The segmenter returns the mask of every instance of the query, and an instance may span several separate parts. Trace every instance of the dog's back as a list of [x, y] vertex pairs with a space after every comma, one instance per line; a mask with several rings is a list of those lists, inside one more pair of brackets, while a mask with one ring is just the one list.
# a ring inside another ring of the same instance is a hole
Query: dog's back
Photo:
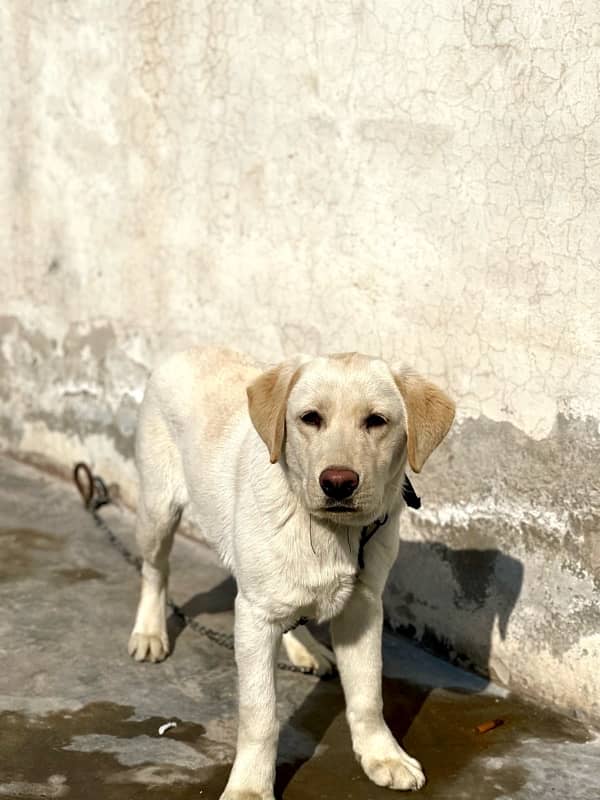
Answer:
[[221, 348], [207, 347], [195, 347], [173, 355], [153, 372], [149, 380], [143, 406], [150, 406], [162, 415], [178, 443], [187, 426], [194, 426], [194, 440], [198, 436], [206, 439], [208, 445], [213, 445], [224, 436], [228, 427], [232, 426], [240, 413], [247, 413], [246, 387], [260, 372], [259, 367], [243, 354]]
[[226, 349], [197, 347], [173, 355], [159, 366], [150, 377], [139, 413], [136, 437], [136, 461], [140, 482], [140, 502], [147, 506], [148, 516], [161, 517], [161, 509], [171, 508], [174, 520], [191, 500], [204, 532], [227, 566], [231, 567], [230, 543], [225, 535], [232, 510], [231, 496], [236, 479], [234, 472], [237, 462], [234, 452], [240, 447], [240, 440], [251, 427], [247, 409], [246, 386], [260, 373], [260, 369], [246, 356]]

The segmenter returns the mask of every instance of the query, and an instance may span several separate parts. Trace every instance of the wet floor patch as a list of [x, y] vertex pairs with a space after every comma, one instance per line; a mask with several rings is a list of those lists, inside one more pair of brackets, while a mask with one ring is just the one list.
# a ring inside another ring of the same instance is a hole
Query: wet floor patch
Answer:
[[106, 578], [105, 574], [98, 571], [92, 568], [84, 567], [73, 567], [71, 568], [65, 568], [54, 570], [51, 577], [55, 583], [57, 582], [65, 585], [69, 585], [92, 580], [103, 580]]
[[[98, 701], [75, 711], [54, 712], [39, 716], [7, 711], [0, 714], [0, 796], [28, 800], [40, 797], [68, 797], [89, 800], [130, 800], [144, 796], [178, 799], [218, 796], [226, 780], [229, 764], [208, 768], [195, 768], [194, 763], [207, 765], [222, 746], [207, 739], [203, 725], [172, 717], [177, 724], [161, 737], [157, 730], [166, 721], [161, 716], [135, 720], [133, 707]], [[169, 759], [170, 753], [189, 750], [189, 766], [179, 758]], [[131, 748], [132, 743], [140, 746]]]
[[64, 543], [60, 536], [43, 531], [24, 527], [17, 528], [0, 528], [0, 580], [5, 580], [15, 581], [28, 576], [37, 568], [43, 567], [49, 556], [61, 549]]
[[[223, 763], [223, 752], [231, 752], [230, 744], [209, 740], [203, 725], [175, 718], [176, 725], [162, 738], [157, 731], [166, 719], [156, 716], [136, 720], [133, 707], [98, 701], [76, 710], [34, 715], [8, 711], [0, 714], [0, 797], [31, 799], [41, 797], [70, 797], [88, 800], [135, 800], [139, 797], [159, 797], [164, 800], [217, 799], [226, 782], [231, 763]], [[386, 720], [394, 733], [410, 753], [421, 760], [429, 780], [418, 796], [428, 800], [511, 798], [527, 784], [529, 772], [521, 745], [535, 741], [552, 764], [554, 743], [584, 744], [591, 737], [583, 725], [514, 699], [424, 690], [387, 677], [384, 682]], [[276, 796], [285, 800], [386, 800], [398, 796], [369, 782], [352, 756], [341, 687], [336, 681], [316, 683], [306, 699], [282, 727]], [[483, 735], [475, 730], [484, 721], [501, 718], [504, 724]], [[570, 797], [595, 797], [584, 793]]]
[[[428, 779], [427, 784], [416, 796], [429, 800], [451, 800], [461, 798], [472, 800], [493, 800], [511, 798], [528, 783], [530, 773], [525, 742], [538, 742], [552, 763], [554, 746], [560, 743], [582, 744], [590, 740], [588, 729], [580, 723], [551, 713], [514, 698], [498, 698], [483, 694], [468, 694], [420, 689], [396, 679], [384, 678], [384, 711], [389, 727], [408, 752], [421, 761]], [[375, 786], [368, 780], [352, 756], [350, 736], [345, 720], [343, 696], [340, 685], [320, 683], [290, 720], [290, 726], [310, 734], [316, 744], [311, 753], [280, 766], [278, 773], [278, 795], [288, 800], [383, 800], [398, 796], [389, 790]], [[503, 724], [484, 734], [476, 732], [478, 724], [502, 718]], [[591, 782], [577, 797], [596, 798]], [[577, 768], [565, 754], [565, 769], [573, 771]], [[284, 727], [282, 740], [288, 735]]]
[[63, 537], [45, 531], [24, 527], [14, 528], [0, 528], [0, 580], [15, 581], [43, 573], [43, 580], [54, 586], [67, 586], [92, 580], [105, 580], [105, 574], [87, 566], [62, 566], [64, 543]]

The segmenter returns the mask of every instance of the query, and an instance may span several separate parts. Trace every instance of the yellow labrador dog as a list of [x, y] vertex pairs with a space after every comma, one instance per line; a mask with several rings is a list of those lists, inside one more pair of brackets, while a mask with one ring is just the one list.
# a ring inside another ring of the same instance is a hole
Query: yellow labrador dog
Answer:
[[402, 491], [406, 462], [417, 473], [448, 431], [454, 416], [454, 404], [438, 387], [411, 371], [395, 370], [382, 360], [354, 353], [313, 358], [298, 355], [264, 372], [242, 355], [230, 351], [198, 348], [174, 356], [152, 373], [139, 415], [136, 455], [141, 484], [136, 533], [143, 557], [141, 598], [128, 650], [138, 660], [160, 661], [169, 653], [165, 605], [171, 544], [184, 507], [192, 503], [204, 521], [204, 532], [238, 582], [235, 606], [235, 651], [239, 677], [239, 725], [236, 758], [221, 800], [272, 800], [278, 732], [274, 670], [282, 637], [291, 662], [322, 673], [331, 669], [334, 655], [297, 623], [301, 620], [331, 621], [333, 647], [344, 690], [354, 752], [368, 777], [380, 786], [405, 790], [420, 789], [425, 780], [420, 764], [399, 746], [383, 720], [381, 684], [382, 591], [399, 546], [399, 517], [404, 505]]

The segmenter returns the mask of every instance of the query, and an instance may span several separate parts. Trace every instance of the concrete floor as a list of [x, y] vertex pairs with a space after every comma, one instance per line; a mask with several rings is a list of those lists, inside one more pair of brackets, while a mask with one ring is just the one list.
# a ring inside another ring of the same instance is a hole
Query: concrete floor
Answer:
[[[138, 584], [136, 573], [107, 542], [83, 508], [73, 487], [24, 465], [0, 457], [0, 588], [3, 613], [0, 619], [0, 797], [104, 800], [218, 798], [233, 759], [236, 724], [233, 655], [187, 629], [171, 624], [175, 647], [171, 657], [159, 665], [136, 664], [127, 656], [126, 645], [136, 605]], [[423, 764], [429, 781], [419, 794], [425, 800], [563, 798], [571, 800], [597, 800], [600, 796], [600, 738], [586, 725], [548, 712], [507, 695], [503, 690], [418, 651], [409, 644], [386, 634], [384, 679], [386, 714], [395, 734]], [[339, 682], [280, 672], [279, 686], [282, 727], [276, 794], [285, 800], [382, 800], [396, 796], [369, 783], [354, 760], [343, 712], [343, 700]], [[179, 537], [172, 562], [172, 594], [191, 616], [225, 631], [231, 631], [234, 586], [212, 556], [197, 544]], [[110, 507], [103, 512], [110, 525], [131, 543], [132, 515]], [[482, 736], [473, 730], [478, 724], [499, 717], [505, 724]], [[173, 720], [178, 725], [159, 737], [160, 724]]]

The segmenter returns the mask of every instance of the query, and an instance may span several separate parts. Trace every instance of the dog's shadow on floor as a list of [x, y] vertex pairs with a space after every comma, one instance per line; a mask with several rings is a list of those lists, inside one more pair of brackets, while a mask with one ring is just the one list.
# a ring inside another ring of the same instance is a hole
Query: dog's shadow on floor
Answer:
[[[354, 797], [356, 792], [363, 797], [358, 781], [371, 792], [376, 789], [363, 774], [353, 755], [350, 735], [345, 716], [345, 701], [339, 678], [317, 682], [300, 706], [282, 726], [275, 786], [275, 798]], [[402, 742], [429, 695], [429, 691], [383, 675], [384, 714], [386, 721], [397, 741]]]
[[[230, 576], [216, 586], [205, 592], [200, 592], [194, 595], [179, 608], [186, 617], [193, 619], [202, 614], [224, 614], [233, 610], [237, 590], [237, 586], [234, 578]], [[179, 614], [171, 613], [167, 621], [167, 630], [169, 638], [171, 655], [175, 649], [177, 640], [187, 626], [185, 621]]]
[[[339, 678], [315, 682], [302, 703], [282, 726], [276, 780], [276, 797], [316, 797], [313, 786], [323, 787], [323, 796], [341, 796], [342, 786], [352, 791], [353, 781], [362, 780], [360, 768], [354, 762], [344, 711], [345, 703]], [[410, 569], [409, 562], [420, 566], [432, 580], [432, 603], [440, 593], [441, 582], [448, 582], [446, 564], [452, 563], [452, 584], [442, 588], [478, 601], [470, 604], [473, 614], [469, 624], [476, 626], [480, 669], [486, 675], [494, 626], [498, 623], [502, 636], [506, 635], [509, 620], [520, 593], [523, 579], [523, 568], [521, 562], [496, 550], [453, 549], [440, 542], [402, 542], [400, 555], [404, 569]], [[402, 679], [387, 677], [383, 675], [384, 717], [399, 743], [406, 737], [427, 700], [431, 690], [408, 683]], [[180, 608], [186, 616], [193, 619], [201, 614], [221, 614], [233, 610], [237, 589], [235, 581], [231, 576], [209, 591], [195, 594]], [[186, 623], [181, 617], [171, 614], [168, 627], [172, 650]], [[474, 692], [479, 692], [487, 683], [481, 678]], [[480, 585], [485, 585], [485, 591], [473, 592]], [[469, 641], [469, 631], [465, 629], [463, 639]], [[305, 778], [303, 767], [310, 761]], [[298, 676], [298, 680], [316, 680]], [[435, 685], [444, 688], [443, 680]], [[435, 779], [430, 767], [429, 778]]]

